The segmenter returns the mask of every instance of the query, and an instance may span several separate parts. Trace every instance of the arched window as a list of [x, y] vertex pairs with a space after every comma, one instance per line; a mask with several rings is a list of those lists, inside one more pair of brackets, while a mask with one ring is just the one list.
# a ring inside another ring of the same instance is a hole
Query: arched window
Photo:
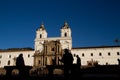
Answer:
[[10, 65], [10, 59], [8, 62], [8, 65]]
[[120, 55], [119, 51], [118, 53], [117, 51], [117, 55]]
[[30, 56], [30, 54], [28, 54], [28, 59]]
[[51, 48], [51, 51], [55, 51], [55, 48]]
[[41, 64], [41, 62], [42, 61], [38, 60], [38, 64]]
[[93, 56], [93, 53], [91, 53], [91, 56]]
[[67, 33], [65, 33], [64, 36], [67, 37]]
[[108, 54], [109, 57], [111, 55], [109, 51]]
[[100, 51], [99, 56], [102, 56], [102, 53]]
[[42, 34], [40, 34], [40, 38], [42, 38]]
[[9, 55], [9, 58], [11, 58], [11, 55]]
[[82, 57], [84, 57], [84, 53], [82, 53]]

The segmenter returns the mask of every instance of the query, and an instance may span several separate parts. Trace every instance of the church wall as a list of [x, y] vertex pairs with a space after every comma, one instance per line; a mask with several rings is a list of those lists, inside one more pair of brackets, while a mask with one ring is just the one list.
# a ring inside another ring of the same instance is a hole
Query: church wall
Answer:
[[[80, 56], [82, 65], [87, 65], [87, 61], [89, 61], [93, 59], [94, 60], [99, 61], [97, 62], [101, 65], [111, 64], [109, 65], [114, 64], [118, 64], [118, 63], [117, 59], [120, 58], [120, 47], [111, 47], [107, 48], [86, 48], [82, 49], [84, 48], [80, 49], [82, 48], [72, 49], [71, 51], [73, 55], [74, 56], [74, 54], [78, 55]], [[12, 66], [15, 65], [13, 58], [16, 57], [21, 53], [23, 53], [24, 60], [26, 65], [28, 65], [33, 66], [34, 62], [34, 56], [33, 58], [34, 51], [20, 51], [16, 52], [0, 52], [0, 67], [8, 66]], [[74, 64], [75, 62], [76, 64], [76, 57], [74, 57]], [[8, 65], [8, 61], [10, 61], [10, 65]], [[90, 55], [93, 53], [93, 56]], [[107, 54], [111, 53], [110, 54], [110, 55]], [[100, 55], [101, 52], [101, 57]], [[84, 53], [84, 57], [83, 55]], [[29, 58], [28, 56], [29, 54]]]

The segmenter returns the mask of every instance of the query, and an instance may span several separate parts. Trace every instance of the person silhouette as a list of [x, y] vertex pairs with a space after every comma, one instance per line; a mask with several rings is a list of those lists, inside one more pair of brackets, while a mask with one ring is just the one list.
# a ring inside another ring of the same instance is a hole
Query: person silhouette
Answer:
[[16, 65], [19, 71], [19, 75], [21, 76], [25, 76], [25, 67], [24, 69], [25, 65], [23, 57], [23, 54], [22, 53], [20, 54], [19, 55], [16, 60]]
[[73, 55], [71, 53], [68, 49], [64, 49], [64, 53], [62, 59], [60, 60], [63, 64], [64, 62], [64, 75], [67, 76], [71, 73], [73, 61], [74, 59], [73, 60]]
[[79, 56], [77, 54], [76, 56], [77, 60], [76, 64], [77, 62], [77, 67], [80, 68], [81, 66], [81, 60]]
[[19, 55], [16, 60], [16, 66], [19, 67], [25, 66], [24, 59], [23, 58], [23, 54], [22, 53], [20, 54]]

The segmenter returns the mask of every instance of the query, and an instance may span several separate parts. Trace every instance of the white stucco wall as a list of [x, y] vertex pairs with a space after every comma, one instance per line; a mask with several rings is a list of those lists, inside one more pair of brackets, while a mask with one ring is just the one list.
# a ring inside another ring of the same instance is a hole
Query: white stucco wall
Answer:
[[[119, 58], [120, 60], [120, 46], [118, 47], [107, 47], [103, 48], [105, 47], [97, 48], [98, 47], [94, 48], [73, 48], [71, 51], [73, 55], [74, 56], [74, 54], [78, 55], [80, 56], [82, 65], [87, 65], [87, 61], [89, 61], [93, 59], [93, 60], [97, 60], [100, 65], [106, 65], [107, 62], [109, 66], [110, 65], [115, 64], [117, 65], [118, 63], [117, 59]], [[24, 62], [25, 60], [25, 65], [28, 65], [33, 66], [34, 62], [34, 58], [33, 56], [35, 52], [36, 51], [18, 51], [16, 52], [0, 52], [0, 67], [9, 66], [15, 65], [13, 58], [15, 57], [19, 57], [17, 56], [21, 53], [23, 54]], [[76, 64], [76, 57], [74, 57], [74, 64], [75, 62]], [[8, 61], [10, 60], [10, 65], [8, 65]], [[93, 56], [91, 56], [91, 53], [93, 53]], [[101, 52], [101, 56], [99, 55]], [[110, 53], [110, 55], [107, 54]], [[81, 55], [85, 54], [84, 55], [84, 56]], [[10, 56], [11, 54], [11, 58]], [[28, 56], [29, 54], [29, 58]]]
[[[14, 59], [16, 56], [17, 58], [20, 53], [24, 54], [23, 55], [24, 61], [26, 66], [27, 65], [33, 66], [34, 60], [33, 54], [34, 56], [34, 51], [17, 51], [15, 52], [0, 52], [0, 57], [1, 55], [0, 60], [0, 67], [9, 66], [11, 66], [15, 65], [13, 58]], [[8, 65], [8, 61], [10, 61], [10, 65]], [[11, 56], [11, 57], [10, 58], [10, 56]]]
[[[100, 48], [86, 48], [72, 49], [71, 51], [73, 55], [75, 54], [80, 56], [82, 65], [87, 65], [87, 61], [89, 61], [93, 59], [93, 60], [98, 61], [99, 64], [102, 65], [106, 65], [107, 62], [109, 65], [115, 64], [119, 64], [118, 63], [117, 59], [119, 58], [120, 59], [120, 47], [104, 47], [106, 48], [102, 47]], [[76, 63], [76, 58], [74, 58], [74, 63]], [[93, 53], [93, 56], [91, 56], [91, 53]], [[101, 56], [99, 55], [101, 52]], [[107, 54], [111, 53], [110, 54], [110, 55]], [[84, 56], [81, 55], [84, 54]], [[119, 54], [117, 54], [118, 52]]]

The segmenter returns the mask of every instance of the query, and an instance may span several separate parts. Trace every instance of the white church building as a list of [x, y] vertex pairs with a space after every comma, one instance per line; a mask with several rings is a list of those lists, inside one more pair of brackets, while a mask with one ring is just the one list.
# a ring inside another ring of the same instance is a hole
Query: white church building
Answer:
[[[81, 47], [73, 48], [72, 45], [72, 38], [71, 34], [72, 32], [70, 27], [66, 21], [60, 30], [61, 32], [61, 36], [59, 37], [47, 37], [47, 33], [48, 34], [43, 24], [41, 24], [41, 25], [36, 31], [35, 43], [34, 45], [35, 49], [33, 50], [24, 50], [20, 49], [16, 51], [17, 50], [0, 50], [0, 67], [8, 66], [12, 66], [15, 65], [15, 60], [18, 55], [22, 53], [24, 58], [25, 64], [26, 65], [34, 66], [35, 62], [34, 57], [33, 57], [36, 52], [42, 52], [42, 51], [45, 47], [43, 45], [47, 39], [47, 41], [57, 41], [58, 41], [58, 39], [61, 45], [62, 50], [63, 49], [67, 48], [68, 49], [72, 51], [70, 52], [74, 55], [72, 56], [78, 55], [81, 59], [81, 63], [84, 67], [84, 65], [89, 65], [90, 62], [96, 62], [100, 65], [117, 65], [118, 63], [118, 61], [116, 60], [120, 59], [120, 46], [104, 46], [88, 47]], [[74, 63], [76, 63], [76, 57], [74, 57]], [[39, 61], [38, 62], [39, 64]]]

